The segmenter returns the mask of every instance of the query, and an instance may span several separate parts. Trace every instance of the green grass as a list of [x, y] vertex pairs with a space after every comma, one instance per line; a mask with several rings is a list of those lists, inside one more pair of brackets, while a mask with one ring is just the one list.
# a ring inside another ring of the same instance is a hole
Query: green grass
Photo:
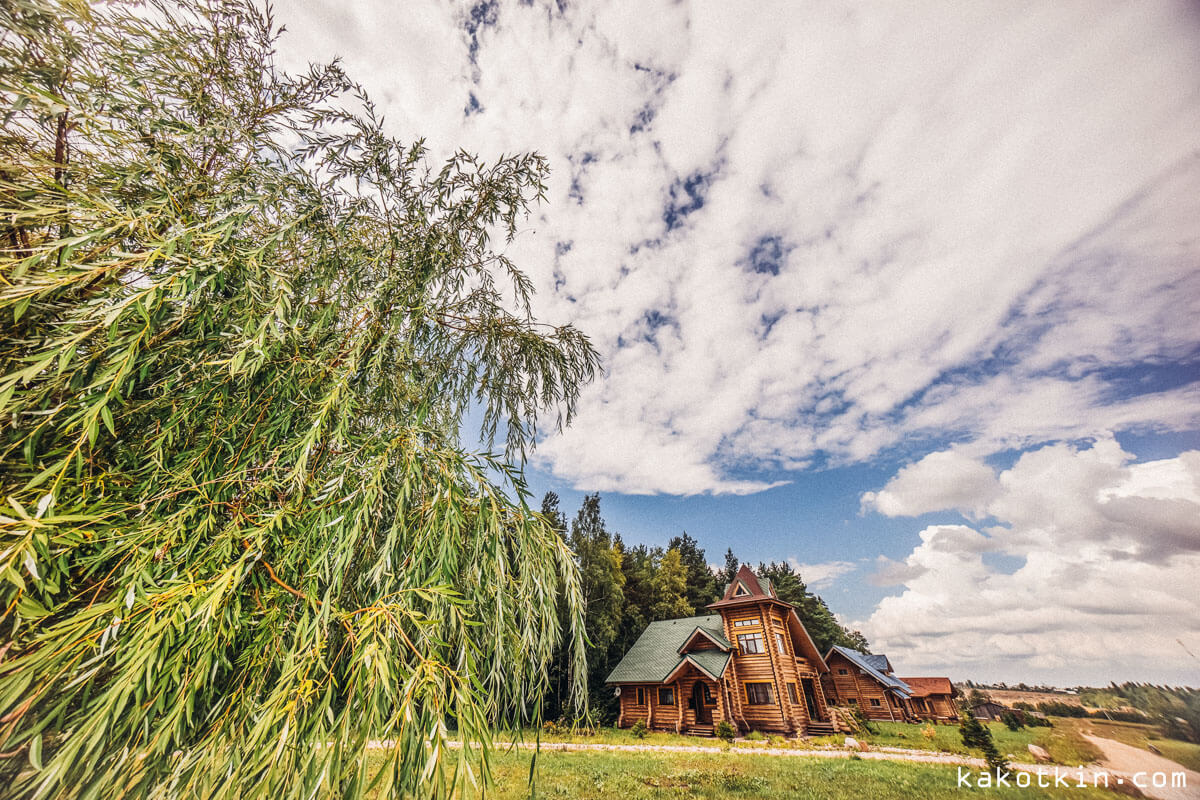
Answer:
[[[1046, 749], [1055, 763], [1072, 766], [1089, 763], [1099, 758], [1099, 752], [1080, 736], [1076, 720], [1056, 720], [1055, 728], [1027, 728], [1014, 732], [1001, 723], [986, 723], [1000, 752], [1010, 756], [1010, 760], [1024, 762], [1033, 761], [1026, 746], [1032, 742]], [[886, 722], [872, 722], [877, 733], [861, 732], [854, 737], [872, 746], [896, 747], [975, 756], [963, 743], [957, 725], [933, 725], [934, 737], [928, 740], [922, 733], [926, 725]], [[587, 735], [567, 732], [542, 735], [542, 741], [558, 743], [704, 747], [720, 747], [721, 743], [714, 739], [651, 731], [642, 739], [635, 739], [627, 729], [599, 728]], [[808, 749], [843, 745], [844, 735], [837, 735], [798, 741], [771, 737], [756, 741], [738, 741], [734, 746], [738, 748], [764, 748]], [[525, 741], [534, 742], [534, 731], [526, 731]]]
[[[1055, 763], [1073, 766], [1090, 763], [1100, 755], [1072, 726], [1061, 726], [1057, 721], [1054, 728], [1024, 728], [1014, 732], [999, 722], [983, 723], [990, 729], [998, 751], [1014, 761], [1029, 762], [1033, 760], [1027, 748], [1030, 743], [1046, 748]], [[879, 730], [874, 734], [864, 732], [856, 737], [871, 745], [897, 747], [979, 756], [966, 748], [956, 725], [923, 725], [873, 721], [872, 726]], [[931, 726], [934, 734], [932, 739], [926, 738], [922, 732]]]
[[1200, 771], [1200, 745], [1178, 740], [1161, 738], [1157, 727], [1153, 725], [1090, 719], [1063, 720], [1061, 727], [1090, 732], [1093, 735], [1111, 739], [1146, 750], [1152, 745], [1159, 750], [1162, 755], [1190, 769]]
[[[705, 754], [605, 752], [547, 752], [538, 755], [537, 797], [606, 800], [617, 798], [780, 798], [814, 798], [846, 800], [868, 797], [880, 800], [962, 798], [966, 790], [956, 787], [957, 769], [940, 766], [848, 759], [798, 758], [727, 753]], [[528, 781], [530, 753], [504, 753], [495, 759], [496, 786], [486, 796], [498, 800], [522, 800], [531, 796]], [[970, 797], [1055, 798], [1084, 800], [1113, 797], [1111, 793], [1090, 789], [1012, 788], [1003, 790], [969, 789]], [[480, 795], [471, 790], [462, 795], [462, 800], [473, 800]]]
[[1200, 744], [1193, 743], [1170, 739], [1164, 739], [1150, 738], [1149, 743], [1154, 745], [1161, 753], [1165, 757], [1172, 760], [1189, 769], [1200, 771]]

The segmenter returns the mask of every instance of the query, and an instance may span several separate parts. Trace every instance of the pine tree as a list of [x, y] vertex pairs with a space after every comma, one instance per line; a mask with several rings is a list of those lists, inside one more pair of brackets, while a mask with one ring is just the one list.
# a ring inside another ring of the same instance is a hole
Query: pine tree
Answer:
[[660, 620], [691, 616], [696, 612], [687, 600], [686, 589], [687, 574], [678, 550], [668, 549], [663, 555], [655, 573], [654, 583], [655, 599], [650, 614], [652, 620]]
[[[572, 707], [572, 651], [569, 643], [564, 641], [556, 648], [552, 657], [546, 667], [547, 673], [548, 692], [541, 709], [542, 719], [555, 720], [572, 714], [580, 709]], [[567, 532], [567, 521], [560, 509], [560, 501], [558, 495], [551, 491], [543, 496], [540, 513], [553, 530], [565, 539]], [[559, 595], [557, 612], [560, 626], [564, 628], [569, 624], [569, 601], [565, 595]]]
[[655, 602], [655, 583], [656, 565], [662, 556], [661, 550], [648, 548], [644, 543], [628, 549], [617, 536], [613, 544], [622, 552], [621, 560], [622, 572], [625, 581], [623, 589], [625, 600], [617, 638], [612, 647], [618, 654], [625, 654], [652, 619], [651, 612]]
[[[24, 0], [0, 3], [0, 314], [0, 495], [10, 507], [0, 519], [0, 750], [21, 755], [0, 760], [0, 797], [358, 798], [367, 793], [366, 747], [372, 738], [395, 741], [373, 761], [378, 795], [449, 797], [486, 763], [494, 720], [519, 720], [541, 704], [547, 660], [566, 634], [582, 681], [582, 598], [570, 552], [552, 527], [530, 509], [519, 465], [546, 411], [563, 422], [597, 365], [594, 351], [579, 331], [536, 324], [529, 309], [530, 280], [490, 242], [512, 234], [544, 192], [546, 162], [538, 155], [509, 156], [487, 165], [462, 152], [443, 165], [430, 165], [422, 145], [392, 140], [366, 97], [335, 65], [288, 76], [271, 63], [277, 28], [251, 0], [131, 5]], [[486, 437], [503, 436], [510, 459], [463, 452], [459, 434], [465, 411], [480, 404]]]
[[584, 615], [587, 643], [589, 706], [602, 721], [609, 721], [615, 717], [616, 709], [615, 700], [603, 681], [617, 657], [613, 645], [618, 635], [624, 604], [624, 577], [621, 567], [621, 551], [615, 544], [601, 513], [599, 494], [586, 495], [572, 525], [568, 541], [578, 564], [585, 611]]
[[732, 583], [741, 565], [739, 560], [734, 554], [731, 548], [728, 548], [724, 558], [725, 564], [722, 575], [722, 586], [717, 588], [721, 589]]
[[686, 594], [689, 604], [698, 611], [720, 598], [720, 587], [716, 577], [706, 561], [705, 553], [696, 540], [684, 531], [681, 535], [672, 538], [668, 543], [668, 550], [675, 550], [679, 552], [680, 558], [686, 572]]
[[960, 711], [960, 734], [965, 746], [979, 750], [987, 763], [990, 770], [997, 772], [1008, 770], [1008, 764], [1006, 760], [999, 752], [996, 747], [990, 730], [974, 717], [969, 706], [964, 704]]
[[624, 601], [623, 592], [624, 577], [621, 571], [619, 557], [600, 511], [600, 498], [597, 493], [585, 497], [576, 517], [572, 523], [568, 542], [575, 555], [580, 574], [580, 583], [585, 603], [585, 623], [590, 651], [606, 652], [616, 636], [622, 606]]

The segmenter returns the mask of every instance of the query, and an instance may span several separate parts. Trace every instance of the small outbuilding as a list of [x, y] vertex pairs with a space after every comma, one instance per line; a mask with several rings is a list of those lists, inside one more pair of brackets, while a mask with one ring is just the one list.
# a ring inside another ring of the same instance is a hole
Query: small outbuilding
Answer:
[[1003, 714], [1011, 711], [1007, 707], [992, 701], [977, 704], [972, 707], [972, 714], [977, 720], [988, 721], [998, 721]]

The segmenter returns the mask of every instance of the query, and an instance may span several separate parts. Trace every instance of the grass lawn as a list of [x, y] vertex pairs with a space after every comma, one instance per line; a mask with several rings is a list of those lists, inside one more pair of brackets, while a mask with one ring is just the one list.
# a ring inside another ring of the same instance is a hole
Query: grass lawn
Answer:
[[1148, 749], [1151, 744], [1159, 750], [1162, 755], [1188, 768], [1200, 771], [1200, 745], [1178, 740], [1161, 738], [1157, 728], [1151, 725], [1091, 719], [1064, 719], [1058, 727], [1069, 727], [1078, 731], [1087, 731], [1096, 736], [1112, 739], [1142, 749]]
[[[1191, 769], [1200, 770], [1200, 745], [1159, 738], [1154, 726], [1101, 720], [1055, 717], [1053, 728], [1027, 728], [1014, 732], [1001, 723], [987, 723], [999, 750], [1013, 761], [1032, 762], [1027, 745], [1032, 743], [1047, 749], [1054, 763], [1069, 766], [1088, 764], [1100, 758], [1100, 752], [1080, 735], [1083, 731], [1145, 749], [1152, 744], [1165, 756]], [[855, 737], [873, 746], [896, 747], [977, 756], [964, 747], [957, 725], [934, 725], [932, 739], [922, 735], [926, 725], [885, 722], [873, 722], [878, 734], [860, 733]], [[600, 728], [590, 735], [567, 732], [541, 735], [542, 741], [560, 743], [703, 747], [720, 747], [721, 743], [714, 739], [651, 731], [642, 739], [637, 739], [626, 729]], [[758, 741], [738, 741], [734, 746], [740, 749], [763, 748], [808, 749], [842, 745], [845, 736], [840, 735], [800, 741], [771, 737]], [[535, 741], [535, 730], [525, 732], [525, 742]]]
[[[1014, 732], [999, 722], [983, 723], [991, 732], [998, 750], [1014, 761], [1027, 762], [1033, 761], [1026, 747], [1031, 743], [1044, 747], [1055, 763], [1072, 766], [1089, 763], [1100, 755], [1072, 726], [1062, 727], [1056, 720], [1053, 728], [1024, 728]], [[976, 756], [965, 747], [957, 725], [925, 725], [885, 722], [872, 722], [880, 732], [876, 734], [864, 733], [858, 737], [871, 745], [912, 748]], [[933, 738], [926, 738], [923, 732], [930, 727], [933, 731]]]
[[1151, 738], [1148, 743], [1155, 746], [1163, 756], [1172, 760], [1192, 770], [1200, 771], [1200, 744], [1193, 743], [1176, 740]]
[[[1055, 763], [1071, 766], [1089, 763], [1099, 757], [1098, 751], [1079, 735], [1079, 728], [1071, 724], [1074, 720], [1056, 721], [1055, 728], [1028, 728], [1013, 732], [1001, 723], [986, 723], [1000, 752], [1010, 756], [1011, 761], [1032, 762], [1026, 746], [1031, 742], [1046, 748]], [[888, 722], [872, 722], [878, 733], [861, 732], [854, 736], [872, 746], [896, 747], [977, 756], [964, 746], [957, 725], [924, 725]], [[721, 743], [714, 739], [651, 731], [642, 739], [635, 739], [628, 729], [600, 728], [590, 735], [563, 733], [542, 736], [543, 742], [556, 742], [663, 746], [718, 747]], [[811, 749], [816, 747], [841, 746], [845, 740], [843, 734], [800, 741], [771, 737], [758, 741], [738, 741], [734, 747], [743, 748], [769, 747], [793, 749]], [[926, 738], [922, 732], [932, 726], [933, 738]], [[525, 741], [534, 741], [534, 731], [527, 731]]]
[[[1014, 787], [1001, 790], [956, 787], [956, 768], [869, 760], [802, 758], [727, 753], [707, 754], [558, 751], [541, 753], [538, 758], [537, 797], [609, 800], [631, 798], [723, 798], [727, 797], [849, 800], [867, 797], [882, 800], [917, 798], [1007, 797], [1020, 798], [1077, 798], [1081, 800], [1116, 797], [1105, 790], [1071, 788], [1047, 789]], [[504, 800], [531, 798], [528, 776], [530, 753], [502, 753], [495, 760], [496, 786], [486, 796]], [[475, 791], [464, 792], [463, 800], [479, 797]]]

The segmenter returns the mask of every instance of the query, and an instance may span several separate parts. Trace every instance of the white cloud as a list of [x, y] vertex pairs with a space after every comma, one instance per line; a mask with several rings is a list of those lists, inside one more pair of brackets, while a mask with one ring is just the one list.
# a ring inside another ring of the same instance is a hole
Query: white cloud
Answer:
[[834, 561], [815, 563], [802, 563], [794, 558], [788, 558], [789, 564], [797, 571], [809, 590], [818, 590], [830, 587], [842, 576], [854, 571], [858, 568], [855, 563], [847, 561]]
[[[1006, 4], [864, 8], [857, 4], [682, 4], [627, 2], [566, 4], [565, 10], [509, 2], [456, 12], [444, 4], [304, 0], [287, 5], [281, 59], [292, 66], [341, 54], [405, 139], [427, 136], [436, 153], [462, 147], [489, 155], [539, 149], [553, 164], [549, 203], [519, 236], [510, 253], [539, 285], [538, 316], [577, 323], [601, 348], [608, 372], [584, 396], [575, 426], [539, 447], [539, 462], [579, 488], [642, 493], [756, 492], [774, 484], [762, 474], [806, 467], [815, 459], [862, 461], [897, 443], [951, 436], [981, 452], [1139, 427], [1182, 428], [1200, 423], [1200, 395], [1193, 385], [1155, 391], [1122, 385], [1106, 370], [1186, 357], [1197, 344], [1200, 313], [1200, 162], [1195, 157], [1195, 131], [1200, 129], [1200, 28], [1187, 4], [1019, 7]], [[474, 96], [479, 112], [463, 113]]]
[[[1195, 679], [1195, 665], [1177, 639], [1194, 651], [1200, 640], [1200, 452], [1187, 452], [1175, 458], [1137, 464], [1110, 438], [1084, 448], [1057, 445], [1026, 453], [1009, 469], [994, 477], [999, 490], [989, 488], [967, 499], [943, 492], [945, 510], [966, 507], [995, 521], [985, 528], [938, 525], [920, 531], [920, 542], [902, 562], [881, 559], [874, 583], [902, 585], [901, 594], [883, 599], [861, 627], [878, 651], [887, 653], [912, 673], [931, 670], [980, 679], [1074, 682], [1134, 679], [1184, 683]], [[929, 491], [912, 477], [922, 472], [937, 487], [965, 472], [958, 458], [926, 458], [893, 479], [876, 497], [874, 508], [899, 514], [937, 509]], [[992, 554], [1007, 557], [1010, 567], [989, 558]]]
[[951, 509], [973, 516], [989, 502], [999, 489], [993, 470], [986, 465], [958, 451], [950, 450], [930, 454], [914, 464], [902, 468], [881, 491], [865, 493], [862, 498], [862, 508], [876, 510], [889, 517], [904, 516], [918, 516], [926, 512]]

